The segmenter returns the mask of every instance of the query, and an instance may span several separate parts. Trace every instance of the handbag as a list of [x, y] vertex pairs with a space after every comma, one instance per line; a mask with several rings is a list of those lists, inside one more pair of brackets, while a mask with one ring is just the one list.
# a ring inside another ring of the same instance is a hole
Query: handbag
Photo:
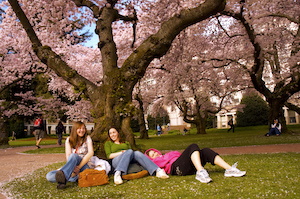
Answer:
[[93, 169], [85, 169], [83, 172], [79, 173], [78, 186], [81, 187], [87, 187], [96, 186], [100, 185], [109, 184], [109, 179], [107, 174], [106, 174], [105, 170], [101, 170], [101, 171]]

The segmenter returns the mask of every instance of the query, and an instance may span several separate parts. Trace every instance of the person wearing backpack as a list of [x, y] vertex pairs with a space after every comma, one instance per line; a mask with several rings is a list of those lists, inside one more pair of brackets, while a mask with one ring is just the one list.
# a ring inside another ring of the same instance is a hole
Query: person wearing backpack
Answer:
[[64, 126], [60, 120], [58, 124], [56, 127], [56, 134], [58, 137], [58, 139], [57, 144], [60, 145], [62, 144], [62, 134], [65, 133], [66, 135], [66, 131]]
[[42, 117], [39, 117], [35, 120], [34, 125], [34, 129], [33, 134], [35, 135], [36, 141], [36, 146], [38, 150], [40, 147], [39, 145], [41, 141], [44, 137], [45, 135], [46, 127], [45, 122]]

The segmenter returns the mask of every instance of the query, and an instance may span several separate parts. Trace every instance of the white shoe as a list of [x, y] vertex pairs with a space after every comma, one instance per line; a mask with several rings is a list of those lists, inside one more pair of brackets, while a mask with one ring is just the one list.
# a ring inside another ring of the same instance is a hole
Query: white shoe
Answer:
[[121, 177], [120, 173], [118, 173], [116, 172], [114, 176], [114, 182], [117, 186], [118, 185], [123, 183], [123, 181]]
[[198, 180], [202, 183], [208, 183], [212, 181], [212, 179], [210, 178], [208, 173], [207, 170], [204, 169], [196, 172], [196, 177], [194, 178]]
[[167, 175], [163, 169], [158, 170], [160, 171], [156, 171], [156, 177], [164, 179], [166, 179], [170, 177]]
[[225, 171], [224, 176], [227, 177], [241, 177], [245, 175], [246, 173], [246, 171], [241, 171], [235, 167], [237, 167], [237, 161], [230, 169], [226, 170]]

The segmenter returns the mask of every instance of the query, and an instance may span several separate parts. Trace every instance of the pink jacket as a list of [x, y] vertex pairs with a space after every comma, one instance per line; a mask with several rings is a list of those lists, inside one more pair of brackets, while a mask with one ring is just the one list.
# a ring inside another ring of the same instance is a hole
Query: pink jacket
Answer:
[[[177, 151], [173, 151], [169, 152], [164, 155], [160, 154], [162, 153], [156, 149], [152, 148], [149, 148], [145, 153], [146, 156], [150, 159], [159, 167], [163, 169], [164, 169], [167, 174], [170, 174], [171, 169], [171, 165], [177, 160], [177, 158], [182, 154]], [[150, 158], [147, 154], [147, 153], [152, 150], [158, 152], [161, 156], [154, 159]]]

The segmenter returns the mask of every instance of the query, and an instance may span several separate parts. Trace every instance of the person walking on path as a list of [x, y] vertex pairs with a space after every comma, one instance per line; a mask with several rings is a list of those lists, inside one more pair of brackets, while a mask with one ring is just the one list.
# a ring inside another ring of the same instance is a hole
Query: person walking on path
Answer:
[[234, 126], [233, 119], [231, 118], [228, 123], [229, 127], [230, 125], [230, 130], [229, 128], [227, 132], [229, 132], [232, 128], [233, 134], [234, 132]]
[[39, 117], [35, 120], [34, 125], [34, 129], [33, 134], [35, 135], [36, 141], [36, 146], [38, 150], [40, 147], [39, 145], [43, 138], [44, 138], [46, 131], [46, 121], [41, 117]]
[[162, 130], [160, 125], [158, 123], [157, 128], [157, 133], [159, 137], [162, 133]]
[[15, 140], [16, 140], [16, 134], [14, 130], [12, 133], [12, 141]]
[[56, 127], [56, 134], [58, 137], [58, 139], [57, 144], [60, 145], [62, 144], [62, 137], [64, 132], [66, 135], [66, 131], [64, 126], [60, 120], [58, 124]]

